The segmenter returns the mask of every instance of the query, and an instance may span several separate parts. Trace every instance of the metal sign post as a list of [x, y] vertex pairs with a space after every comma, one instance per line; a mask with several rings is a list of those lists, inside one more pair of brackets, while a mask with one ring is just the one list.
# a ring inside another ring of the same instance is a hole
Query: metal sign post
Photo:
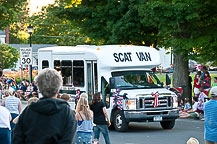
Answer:
[[[20, 48], [20, 63], [21, 67], [22, 65], [26, 65], [31, 66], [32, 64], [32, 47], [27, 47], [25, 48]], [[31, 77], [32, 77], [30, 74], [30, 83], [31, 81]]]

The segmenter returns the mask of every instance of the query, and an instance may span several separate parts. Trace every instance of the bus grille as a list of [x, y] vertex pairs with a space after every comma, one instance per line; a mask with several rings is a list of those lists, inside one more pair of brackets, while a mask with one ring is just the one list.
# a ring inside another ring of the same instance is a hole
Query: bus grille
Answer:
[[[139, 109], [151, 109], [155, 108], [154, 106], [154, 97], [145, 97], [141, 98], [140, 96], [139, 101], [139, 106], [138, 104]], [[164, 97], [159, 97], [158, 100], [158, 106], [156, 108], [171, 108], [172, 106], [172, 97], [170, 96], [162, 96]]]

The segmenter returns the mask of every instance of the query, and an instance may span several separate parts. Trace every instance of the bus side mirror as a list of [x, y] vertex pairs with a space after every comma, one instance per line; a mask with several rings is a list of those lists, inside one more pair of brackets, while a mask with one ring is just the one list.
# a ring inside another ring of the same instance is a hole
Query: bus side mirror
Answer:
[[109, 80], [110, 89], [116, 89], [116, 85], [115, 78], [111, 77]]

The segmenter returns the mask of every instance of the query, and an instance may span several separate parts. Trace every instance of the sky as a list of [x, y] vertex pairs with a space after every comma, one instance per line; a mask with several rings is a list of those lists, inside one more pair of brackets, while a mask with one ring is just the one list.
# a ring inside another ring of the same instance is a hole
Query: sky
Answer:
[[41, 10], [42, 6], [47, 6], [45, 5], [54, 3], [54, 0], [30, 0], [30, 12], [31, 14], [35, 12], [37, 12]]

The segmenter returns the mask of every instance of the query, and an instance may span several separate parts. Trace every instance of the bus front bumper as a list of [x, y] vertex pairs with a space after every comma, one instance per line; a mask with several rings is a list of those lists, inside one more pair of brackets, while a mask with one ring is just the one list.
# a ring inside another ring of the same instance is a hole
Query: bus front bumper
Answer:
[[173, 120], [178, 118], [179, 116], [178, 111], [177, 109], [174, 109], [170, 110], [164, 110], [158, 111], [160, 110], [144, 111], [136, 111], [138, 110], [130, 111], [124, 111], [125, 118], [127, 122], [151, 122], [168, 121]]

